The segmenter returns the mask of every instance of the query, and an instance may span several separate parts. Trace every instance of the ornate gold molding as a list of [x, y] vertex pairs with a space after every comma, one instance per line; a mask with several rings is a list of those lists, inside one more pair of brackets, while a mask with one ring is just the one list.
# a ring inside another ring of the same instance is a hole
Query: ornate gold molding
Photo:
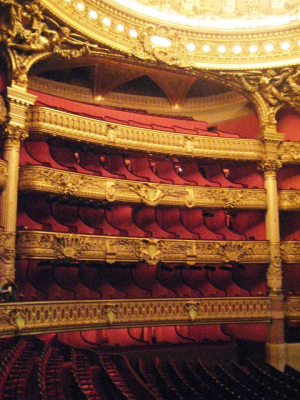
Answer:
[[[181, 26], [165, 20], [155, 20], [151, 11], [147, 16], [138, 14], [136, 9], [131, 11], [108, 1], [95, 2], [91, 0], [83, 0], [80, 7], [74, 0], [66, 1], [42, 0], [42, 4], [62, 21], [67, 21], [74, 29], [83, 33], [97, 42], [102, 43], [126, 53], [148, 61], [159, 61], [182, 67], [191, 67], [219, 69], [232, 69], [234, 64], [235, 69], [257, 68], [278, 65], [296, 64], [298, 57], [299, 26], [296, 22], [285, 27], [279, 26], [251, 29], [211, 29], [207, 27], [195, 26], [194, 23]], [[153, 36], [163, 38], [168, 43], [166, 47], [153, 42]], [[214, 22], [216, 8], [214, 4], [213, 11], [214, 18], [209, 21], [202, 19], [202, 23]], [[281, 43], [288, 43], [287, 47]]]
[[106, 178], [91, 175], [87, 175], [75, 173], [38, 166], [25, 166], [20, 168], [19, 190], [24, 191], [39, 191], [60, 196], [61, 198], [76, 197], [87, 203], [94, 203], [106, 201], [112, 202], [143, 203], [149, 206], [165, 205], [174, 206], [200, 207], [234, 209], [266, 209], [267, 204], [265, 189], [243, 189], [213, 188], [193, 186], [173, 185], [152, 183]]
[[141, 128], [124, 125], [109, 123], [64, 112], [43, 107], [36, 107], [28, 113], [27, 129], [33, 133], [51, 135], [73, 140], [86, 142], [91, 144], [119, 148], [143, 151], [154, 153], [206, 158], [227, 159], [233, 159], [257, 161], [263, 158], [264, 150], [263, 144], [257, 140], [228, 138], [218, 138], [205, 136], [182, 134], [168, 132]]
[[282, 260], [285, 263], [293, 264], [294, 263], [300, 263], [300, 241], [286, 241], [281, 243], [280, 247]]
[[291, 164], [296, 164], [300, 163], [300, 144], [297, 142], [283, 142], [279, 148], [279, 155], [281, 159], [282, 163]]
[[[110, 329], [147, 326], [187, 325], [191, 323], [196, 324], [245, 323], [269, 323], [271, 318], [270, 299], [265, 297], [251, 297], [237, 298], [233, 297], [219, 298], [206, 298], [140, 299], [85, 301], [62, 301], [40, 302], [5, 303], [0, 305], [0, 336], [7, 336], [16, 333], [25, 335], [33, 333], [61, 332], [94, 329]], [[192, 318], [191, 315], [192, 307], [194, 310]]]
[[7, 162], [4, 160], [0, 160], [0, 188], [2, 188], [6, 185], [7, 177]]
[[15, 259], [15, 239], [16, 235], [14, 233], [4, 232], [0, 232], [0, 261], [1, 259], [0, 268], [0, 274], [4, 276], [4, 281], [14, 281], [14, 269], [12, 265]]
[[291, 190], [280, 190], [279, 193], [279, 209], [282, 210], [299, 210], [300, 208], [300, 190], [295, 190], [289, 189]]
[[285, 300], [285, 317], [289, 320], [295, 322], [300, 322], [300, 297], [298, 296], [287, 296]]
[[111, 263], [119, 261], [130, 262], [146, 261], [149, 265], [155, 265], [159, 262], [173, 263], [177, 262], [191, 264], [206, 262], [213, 263], [232, 262], [255, 263], [269, 263], [269, 244], [265, 241], [215, 241], [193, 240], [161, 239], [126, 237], [99, 236], [33, 231], [19, 231], [17, 245], [17, 256], [24, 259], [75, 260], [105, 261]]

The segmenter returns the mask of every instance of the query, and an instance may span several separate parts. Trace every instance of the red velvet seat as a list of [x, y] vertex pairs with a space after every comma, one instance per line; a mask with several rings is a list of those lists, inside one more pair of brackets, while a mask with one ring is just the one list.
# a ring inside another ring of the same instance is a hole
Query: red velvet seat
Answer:
[[170, 233], [175, 234], [177, 238], [184, 239], [199, 239], [199, 235], [197, 233], [193, 233], [185, 228], [183, 224], [182, 225], [180, 210], [174, 207], [165, 207], [161, 208], [156, 208], [156, 218], [157, 222], [162, 229]]
[[150, 233], [151, 237], [160, 238], [175, 238], [176, 234], [167, 231], [161, 228], [158, 224], [156, 220], [156, 212], [154, 208], [148, 207], [146, 206], [142, 206], [134, 212], [134, 220], [137, 226], [143, 230]]
[[181, 219], [183, 226], [191, 232], [198, 235], [199, 239], [208, 240], [222, 240], [223, 236], [212, 231], [208, 229], [205, 223], [203, 216], [203, 210], [194, 208], [188, 209], [186, 208], [181, 210]]
[[134, 222], [132, 215], [132, 209], [130, 205], [116, 205], [106, 212], [106, 216], [108, 223], [116, 229], [120, 230], [122, 235], [142, 237], [149, 237], [150, 235], [146, 232], [139, 228]]

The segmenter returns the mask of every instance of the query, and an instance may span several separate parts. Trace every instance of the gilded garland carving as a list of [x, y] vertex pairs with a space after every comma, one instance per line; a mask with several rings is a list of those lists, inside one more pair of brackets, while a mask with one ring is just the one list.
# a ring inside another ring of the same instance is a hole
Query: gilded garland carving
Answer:
[[281, 291], [282, 289], [282, 260], [280, 248], [280, 243], [271, 243], [270, 246], [270, 262], [269, 267], [267, 273], [267, 286], [270, 291]]
[[300, 161], [300, 145], [296, 142], [283, 142], [279, 149], [279, 155], [283, 163], [299, 163]]
[[[187, 135], [176, 133], [171, 133], [164, 131], [158, 131], [124, 125], [114, 124], [79, 116], [60, 111], [42, 107], [36, 107], [28, 112], [28, 119], [27, 126], [30, 132], [38, 134], [55, 136], [78, 141], [90, 143], [96, 145], [107, 146], [162, 154], [183, 155], [198, 157], [206, 158], [248, 160], [256, 161], [262, 159], [264, 154], [264, 146], [259, 140], [226, 138], [219, 138], [204, 136]], [[190, 145], [186, 146], [187, 141], [191, 141], [193, 144], [192, 153]]]
[[300, 191], [298, 190], [280, 190], [279, 193], [279, 209], [282, 210], [299, 210], [300, 208]]
[[281, 251], [282, 261], [285, 263], [296, 263], [294, 264], [300, 263], [300, 242], [298, 241], [286, 241], [281, 243], [280, 247]]
[[285, 306], [285, 317], [289, 320], [296, 321], [300, 321], [300, 297], [298, 296], [288, 296], [286, 297]]
[[23, 335], [52, 332], [71, 331], [76, 331], [84, 329], [111, 329], [144, 326], [187, 325], [191, 323], [203, 324], [205, 323], [214, 324], [238, 322], [253, 323], [266, 323], [271, 321], [271, 306], [270, 299], [265, 297], [232, 297], [215, 298], [178, 298], [168, 299], [164, 298], [156, 299], [129, 299], [89, 301], [64, 301], [9, 303], [0, 304], [0, 336], [5, 336], [17, 333]]
[[191, 187], [180, 185], [172, 185], [105, 178], [96, 176], [80, 174], [37, 166], [25, 166], [20, 169], [19, 189], [22, 191], [42, 191], [50, 194], [54, 194], [63, 199], [72, 197], [80, 199], [84, 202], [93, 203], [100, 203], [106, 200], [110, 202], [143, 203], [152, 207], [159, 205], [164, 205], [185, 206], [189, 208], [196, 207], [208, 207], [230, 209], [240, 208], [247, 209], [266, 209], [267, 203], [265, 190], [255, 189], [246, 189], [212, 188], [195, 186]]
[[0, 188], [4, 187], [6, 185], [7, 177], [7, 162], [3, 160], [0, 160]]
[[7, 121], [8, 113], [4, 99], [1, 95], [0, 98], [0, 125], [6, 123]]
[[28, 81], [27, 74], [29, 69], [33, 62], [50, 55], [55, 54], [65, 58], [76, 58], [89, 53], [93, 50], [97, 50], [98, 46], [90, 43], [83, 36], [73, 33], [69, 27], [62, 26], [50, 17], [44, 14], [44, 9], [38, 0], [29, 0], [25, 2], [0, 0], [0, 41], [7, 47], [13, 68], [12, 71], [12, 83], [20, 87], [26, 88]]
[[213, 263], [232, 262], [257, 263], [267, 263], [269, 259], [269, 246], [267, 242], [261, 241], [218, 241], [163, 239], [146, 239], [142, 238], [83, 235], [33, 231], [18, 232], [17, 253], [20, 258], [31, 259], [46, 259], [53, 260], [68, 259], [115, 262], [119, 261], [130, 262], [146, 261], [150, 265], [155, 265], [159, 262], [179, 262], [191, 264], [198, 262], [209, 262]]
[[277, 122], [275, 117], [277, 112], [282, 108], [287, 105], [299, 111], [300, 103], [299, 101], [300, 87], [299, 83], [300, 71], [299, 67], [283, 67], [283, 68], [260, 70], [254, 71], [256, 70], [236, 73], [234, 72], [230, 73], [234, 82], [244, 90], [245, 90], [251, 100], [256, 107], [262, 130], [266, 127], [276, 127]]
[[10, 281], [14, 281], [14, 267], [12, 266], [14, 262], [16, 253], [15, 246], [15, 241], [16, 235], [13, 233], [2, 232], [0, 235], [0, 261], [1, 259], [0, 268], [0, 273], [4, 278], [4, 282]]

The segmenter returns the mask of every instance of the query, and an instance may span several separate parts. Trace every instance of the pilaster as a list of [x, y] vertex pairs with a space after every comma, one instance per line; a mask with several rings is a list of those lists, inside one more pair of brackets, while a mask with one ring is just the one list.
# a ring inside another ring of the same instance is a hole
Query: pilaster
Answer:
[[[19, 159], [20, 143], [28, 136], [28, 132], [26, 128], [26, 113], [29, 106], [34, 104], [36, 96], [27, 93], [24, 87], [13, 86], [7, 88], [7, 101], [9, 105], [9, 122], [2, 128], [3, 146], [3, 157], [7, 162], [7, 182], [5, 187], [2, 192], [0, 201], [1, 205], [0, 224], [3, 230], [12, 237], [15, 237], [16, 231], [17, 204], [18, 192], [19, 166]], [[5, 250], [13, 256], [6, 260], [2, 260], [0, 268], [0, 272], [5, 278], [5, 280], [14, 280], [15, 270], [14, 264], [15, 244], [15, 240], [10, 243], [10, 248]]]
[[264, 175], [264, 183], [267, 195], [267, 209], [265, 221], [266, 227], [266, 238], [270, 244], [270, 262], [267, 273], [267, 286], [271, 302], [271, 321], [269, 325], [267, 344], [267, 361], [272, 365], [282, 371], [286, 360], [286, 349], [284, 333], [284, 297], [282, 294], [282, 260], [280, 250], [280, 236], [279, 213], [277, 178], [277, 170], [282, 166], [278, 152], [279, 146], [284, 139], [284, 135], [277, 132], [274, 127], [267, 128], [260, 134], [259, 139], [264, 143], [264, 157], [261, 163], [260, 168]]

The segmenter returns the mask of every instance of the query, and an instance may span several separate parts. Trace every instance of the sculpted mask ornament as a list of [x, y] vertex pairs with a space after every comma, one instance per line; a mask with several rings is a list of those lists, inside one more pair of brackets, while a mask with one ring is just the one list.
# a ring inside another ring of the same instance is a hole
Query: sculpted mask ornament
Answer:
[[[185, 44], [183, 40], [182, 41], [178, 33], [178, 32], [165, 26], [156, 26], [151, 24], [144, 27], [141, 31], [142, 43], [135, 46], [134, 51], [138, 57], [146, 59], [150, 58], [154, 60], [157, 60], [165, 62], [169, 64], [178, 65], [182, 66], [186, 65], [185, 61], [185, 56], [187, 52]], [[158, 44], [152, 39], [155, 38], [164, 38], [164, 45]]]
[[134, 185], [129, 185], [130, 189], [136, 193], [140, 198], [142, 202], [149, 206], [156, 206], [164, 196], [168, 193], [169, 189], [162, 187], [163, 186], [154, 185], [150, 183], [144, 183], [140, 184]]
[[25, 327], [26, 323], [26, 315], [28, 310], [26, 309], [22, 310], [18, 309], [16, 309], [9, 311], [7, 314], [2, 317], [2, 319], [6, 320], [7, 322], [15, 328], [16, 332], [20, 332]]
[[187, 312], [188, 312], [191, 322], [195, 321], [198, 312], [200, 308], [200, 303], [198, 302], [188, 302], [190, 303], [186, 303], [184, 307]]
[[142, 261], [146, 261], [149, 265], [153, 266], [157, 265], [158, 262], [162, 260], [163, 254], [163, 242], [157, 239], [145, 239], [140, 241], [140, 260]]
[[113, 323], [114, 322], [119, 310], [119, 306], [116, 304], [112, 304], [108, 305], [104, 305], [103, 308], [103, 312], [108, 321], [109, 325], [112, 325]]

